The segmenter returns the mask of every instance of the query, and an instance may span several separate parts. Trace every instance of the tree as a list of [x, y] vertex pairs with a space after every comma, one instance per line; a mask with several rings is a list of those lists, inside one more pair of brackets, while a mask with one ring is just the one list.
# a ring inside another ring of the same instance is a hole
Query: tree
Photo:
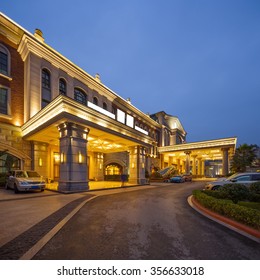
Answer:
[[231, 167], [232, 171], [237, 172], [242, 172], [246, 171], [246, 167], [251, 167], [253, 162], [257, 159], [257, 153], [259, 148], [257, 145], [253, 145], [241, 144], [236, 150], [232, 160]]

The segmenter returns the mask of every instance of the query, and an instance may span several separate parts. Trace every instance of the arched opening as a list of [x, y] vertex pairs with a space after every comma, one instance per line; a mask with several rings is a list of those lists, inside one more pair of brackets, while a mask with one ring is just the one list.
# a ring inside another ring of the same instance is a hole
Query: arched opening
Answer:
[[116, 163], [109, 163], [105, 168], [105, 180], [110, 181], [121, 181], [121, 176], [123, 169], [123, 168], [120, 164]]
[[4, 186], [6, 181], [7, 172], [14, 169], [21, 169], [21, 160], [13, 155], [4, 150], [2, 152], [0, 149], [0, 186]]

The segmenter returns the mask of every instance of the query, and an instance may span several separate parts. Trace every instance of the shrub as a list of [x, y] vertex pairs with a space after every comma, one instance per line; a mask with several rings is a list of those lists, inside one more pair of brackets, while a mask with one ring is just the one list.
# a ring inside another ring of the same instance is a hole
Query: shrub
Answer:
[[231, 199], [236, 205], [238, 202], [239, 201], [248, 199], [249, 195], [249, 189], [245, 186], [241, 184], [227, 184], [219, 188], [219, 192], [223, 195], [223, 199], [225, 196], [227, 199]]
[[254, 182], [256, 183], [252, 183], [249, 188], [249, 201], [258, 202], [260, 202], [260, 182]]
[[198, 202], [205, 207], [212, 210], [213, 211], [247, 225], [253, 227], [257, 229], [260, 229], [260, 211], [235, 204], [229, 202], [224, 200], [215, 198], [211, 196], [209, 196], [204, 192], [199, 190], [195, 190], [194, 192], [193, 190], [193, 195]]

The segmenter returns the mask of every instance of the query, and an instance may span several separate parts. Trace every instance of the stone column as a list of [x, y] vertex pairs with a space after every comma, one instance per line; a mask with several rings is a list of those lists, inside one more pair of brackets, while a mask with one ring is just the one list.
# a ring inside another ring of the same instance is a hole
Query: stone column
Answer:
[[129, 183], [134, 184], [146, 184], [145, 171], [146, 165], [145, 167], [146, 162], [145, 155], [145, 148], [141, 146], [133, 146], [135, 147], [130, 147], [129, 152], [130, 165], [129, 168]]
[[59, 180], [58, 191], [67, 193], [72, 192], [77, 192], [89, 190], [88, 189], [87, 158], [87, 137], [89, 129], [81, 126], [74, 123], [68, 122], [59, 125], [58, 129], [60, 133], [60, 176]]
[[186, 156], [185, 167], [185, 172], [186, 174], [190, 174], [190, 156], [191, 152], [190, 151], [186, 151], [188, 152], [185, 152]]
[[164, 166], [164, 155], [162, 154], [160, 154], [160, 168], [162, 169], [166, 168]]
[[202, 175], [202, 171], [201, 169], [202, 165], [201, 167], [202, 163], [202, 159], [200, 156], [198, 159], [198, 174], [196, 175], [201, 176]]
[[222, 175], [227, 176], [229, 172], [229, 161], [228, 154], [229, 148], [223, 148], [222, 151]]
[[171, 166], [173, 163], [173, 156], [169, 156], [169, 159], [168, 166]]
[[204, 176], [205, 176], [205, 160], [202, 160], [201, 165], [201, 175]]
[[197, 155], [192, 155], [193, 160], [192, 167], [192, 175], [197, 175], [196, 170], [196, 159]]
[[177, 169], [179, 174], [182, 173], [180, 162], [180, 160], [178, 157], [177, 162]]

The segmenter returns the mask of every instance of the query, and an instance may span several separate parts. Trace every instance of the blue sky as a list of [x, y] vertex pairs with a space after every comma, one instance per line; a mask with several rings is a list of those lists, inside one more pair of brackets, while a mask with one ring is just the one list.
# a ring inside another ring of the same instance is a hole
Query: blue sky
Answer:
[[133, 105], [146, 113], [165, 112], [178, 117], [188, 134], [186, 141], [190, 142], [237, 136], [239, 145], [243, 143], [260, 145], [260, 1], [256, 0], [102, 0], [95, 1], [91, 0], [47, 0], [43, 1], [27, 0], [3, 1], [0, 7], [1, 11], [30, 32], [34, 33], [35, 28], [42, 29], [45, 42], [93, 76], [98, 72], [103, 83], [125, 99], [130, 97]]

